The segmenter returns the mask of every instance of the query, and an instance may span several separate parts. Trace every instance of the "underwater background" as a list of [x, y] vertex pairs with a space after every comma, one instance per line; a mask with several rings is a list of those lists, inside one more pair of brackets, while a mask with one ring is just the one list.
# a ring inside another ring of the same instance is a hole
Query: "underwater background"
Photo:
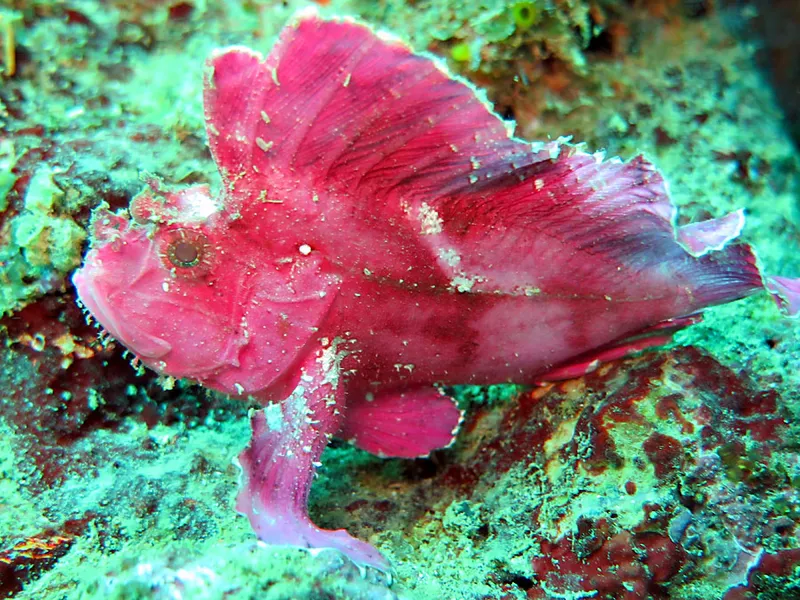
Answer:
[[[800, 598], [800, 323], [784, 318], [766, 294], [708, 310], [704, 322], [680, 332], [670, 346], [606, 364], [584, 377], [533, 389], [505, 385], [451, 389], [467, 413], [457, 443], [422, 460], [381, 459], [337, 441], [327, 450], [311, 493], [311, 518], [325, 528], [343, 528], [375, 545], [395, 566], [393, 583], [376, 572], [364, 575], [338, 553], [259, 546], [246, 519], [233, 511], [239, 471], [231, 461], [249, 440], [247, 406], [180, 381], [173, 385], [128, 363], [120, 346], [100, 340], [79, 310], [69, 278], [85, 252], [90, 211], [102, 201], [119, 210], [144, 186], [142, 175], [153, 174], [170, 184], [219, 183], [206, 143], [201, 102], [204, 59], [216, 47], [239, 43], [267, 53], [285, 21], [308, 1], [0, 0], [0, 596], [29, 600], [70, 598], [381, 599], [656, 598], [697, 599]], [[643, 151], [664, 172], [683, 224], [746, 208], [744, 239], [754, 245], [767, 273], [800, 276], [799, 3], [681, 0], [449, 0], [332, 0], [313, 4], [324, 14], [352, 14], [442, 58], [452, 70], [486, 91], [498, 114], [517, 121], [517, 136], [534, 141], [565, 136], [626, 160]]]

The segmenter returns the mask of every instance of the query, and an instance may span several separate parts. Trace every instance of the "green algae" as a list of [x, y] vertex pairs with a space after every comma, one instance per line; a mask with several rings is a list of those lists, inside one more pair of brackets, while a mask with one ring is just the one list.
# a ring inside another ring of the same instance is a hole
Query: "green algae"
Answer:
[[0, 248], [0, 315], [18, 308], [27, 300], [48, 290], [46, 281], [64, 276], [80, 264], [85, 231], [69, 216], [60, 213], [59, 206], [63, 199], [63, 192], [53, 181], [54, 173], [47, 169], [40, 169], [35, 174], [28, 187], [22, 211], [9, 221], [10, 241]]
[[542, 17], [542, 9], [539, 3], [530, 1], [516, 2], [511, 7], [512, 18], [517, 28], [523, 30], [529, 29], [538, 23]]
[[[103, 522], [90, 524], [86, 534], [76, 539], [71, 552], [63, 559], [65, 569], [47, 573], [25, 592], [33, 599], [50, 587], [82, 585], [85, 581], [82, 574], [87, 554], [93, 557], [99, 548], [108, 560], [113, 554], [118, 561], [138, 562], [140, 557], [171, 553], [198, 553], [210, 548], [223, 527], [227, 543], [237, 543], [249, 538], [247, 522], [229, 509], [235, 488], [236, 471], [229, 458], [231, 440], [242, 436], [247, 425], [243, 422], [220, 424], [213, 431], [201, 427], [190, 431], [182, 424], [149, 428], [131, 421], [119, 432], [100, 432], [78, 444], [77, 452], [98, 453], [112, 457], [103, 467], [83, 473], [76, 469], [64, 483], [45, 492], [39, 498], [38, 506], [49, 506], [48, 517], [53, 525], [71, 519], [83, 519], [87, 513], [102, 507], [112, 508]], [[101, 577], [86, 586], [106, 586]]]
[[488, 386], [476, 386], [472, 385], [454, 386], [452, 393], [457, 400], [461, 409], [466, 409], [474, 405], [482, 405], [493, 406], [506, 404], [513, 401], [525, 388], [523, 386], [512, 384], [497, 384]]
[[375, 22], [395, 32], [400, 32], [417, 48], [424, 49], [441, 42], [465, 43], [473, 54], [469, 69], [487, 72], [498, 70], [500, 65], [511, 62], [516, 55], [537, 44], [544, 46], [547, 53], [562, 60], [577, 72], [583, 71], [585, 64], [582, 49], [588, 41], [591, 31], [588, 4], [578, 0], [510, 3], [504, 0], [423, 0], [412, 4], [401, 0], [389, 0], [379, 3], [367, 3], [356, 0], [347, 0], [333, 5], [341, 12], [354, 12], [371, 22]]
[[114, 557], [109, 566], [113, 575], [102, 582], [95, 582], [82, 588], [78, 597], [88, 600], [97, 599], [128, 600], [183, 597], [201, 600], [291, 600], [299, 598], [345, 598], [349, 600], [396, 600], [401, 597], [388, 590], [378, 580], [374, 583], [364, 579], [355, 567], [342, 559], [341, 555], [333, 551], [324, 551], [315, 556], [299, 549], [263, 548], [254, 543], [235, 545], [219, 545], [202, 554], [189, 545], [174, 548], [165, 556], [160, 556], [150, 561], [128, 555]]
[[[30, 469], [26, 466], [18, 464], [19, 458], [15, 451], [16, 447], [11, 443], [2, 443], [0, 447], [0, 504], [2, 508], [0, 512], [0, 539], [7, 543], [9, 539], [16, 542], [21, 541], [37, 533], [48, 524], [41, 505], [25, 491]], [[7, 440], [14, 439], [13, 431], [4, 423], [0, 420], [0, 439]]]
[[13, 186], [16, 181], [16, 178], [13, 174], [10, 169], [5, 169], [0, 166], [0, 212], [4, 212], [8, 207], [7, 194]]
[[463, 42], [460, 42], [452, 47], [451, 52], [451, 58], [457, 62], [471, 62], [472, 58], [474, 54], [471, 49], [469, 45]]

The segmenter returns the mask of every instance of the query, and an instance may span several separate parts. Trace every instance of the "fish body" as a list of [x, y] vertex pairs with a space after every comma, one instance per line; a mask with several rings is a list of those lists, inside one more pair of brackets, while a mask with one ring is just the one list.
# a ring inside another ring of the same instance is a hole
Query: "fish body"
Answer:
[[[253, 440], [239, 458], [245, 475], [236, 508], [247, 514], [260, 538], [273, 544], [338, 548], [358, 563], [387, 569], [387, 562], [372, 546], [341, 531], [318, 530], [306, 515], [307, 492], [321, 452], [334, 434], [382, 456], [420, 456], [451, 443], [462, 415], [440, 388], [441, 384], [531, 383], [583, 374], [599, 362], [666, 341], [672, 332], [697, 320], [703, 308], [747, 296], [766, 286], [749, 246], [733, 243], [744, 223], [742, 212], [679, 228], [662, 176], [641, 156], [624, 163], [587, 152], [562, 140], [533, 144], [516, 139], [475, 90], [394, 39], [349, 20], [325, 20], [305, 12], [288, 26], [267, 58], [239, 47], [218, 51], [208, 60], [204, 98], [209, 144], [222, 178], [222, 191], [215, 197], [205, 185], [166, 191], [155, 181], [132, 201], [128, 214], [95, 213], [93, 246], [74, 279], [81, 301], [104, 328], [148, 366], [163, 374], [193, 380], [218, 391], [254, 399], [265, 407], [252, 417]], [[798, 281], [775, 277], [765, 283], [789, 312], [798, 312]]]

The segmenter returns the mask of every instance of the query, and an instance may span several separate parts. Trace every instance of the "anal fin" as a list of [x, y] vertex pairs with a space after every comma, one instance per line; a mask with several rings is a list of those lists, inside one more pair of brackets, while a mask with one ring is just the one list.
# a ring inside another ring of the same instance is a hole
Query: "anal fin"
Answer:
[[543, 383], [573, 379], [592, 372], [601, 364], [625, 357], [646, 349], [666, 344], [670, 341], [674, 333], [688, 326], [702, 321], [702, 314], [697, 314], [666, 320], [633, 334], [577, 356], [566, 363], [559, 365], [537, 378], [537, 383]]

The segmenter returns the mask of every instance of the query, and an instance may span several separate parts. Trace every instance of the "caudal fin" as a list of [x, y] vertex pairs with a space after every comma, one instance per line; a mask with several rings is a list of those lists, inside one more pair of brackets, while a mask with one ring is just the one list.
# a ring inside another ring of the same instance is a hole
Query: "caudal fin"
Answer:
[[677, 240], [688, 252], [681, 265], [675, 265], [678, 272], [690, 281], [693, 300], [699, 309], [740, 299], [766, 289], [784, 313], [791, 317], [797, 317], [800, 312], [800, 280], [781, 277], [765, 277], [759, 268], [757, 259], [752, 248], [746, 244], [727, 244], [734, 240], [744, 225], [743, 211], [737, 211], [723, 217], [678, 228]]
[[687, 256], [684, 264], [678, 269], [692, 284], [691, 292], [698, 309], [733, 301], [749, 296], [763, 289], [763, 280], [751, 247], [746, 244], [735, 244], [699, 257]]

